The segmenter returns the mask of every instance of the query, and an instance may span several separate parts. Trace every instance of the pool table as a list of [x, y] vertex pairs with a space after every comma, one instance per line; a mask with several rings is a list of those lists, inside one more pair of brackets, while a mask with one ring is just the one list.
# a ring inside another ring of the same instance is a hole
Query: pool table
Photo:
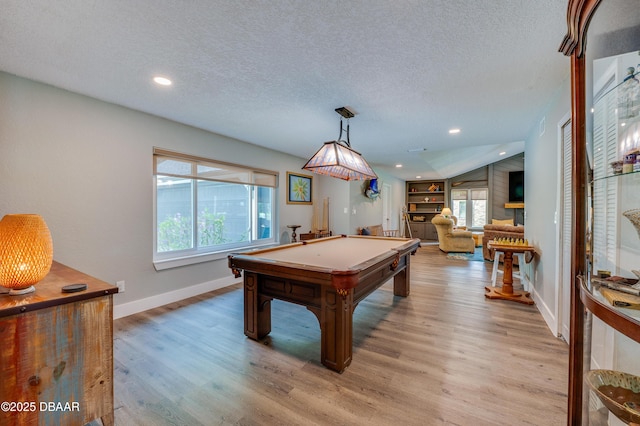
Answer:
[[235, 276], [239, 277], [244, 269], [244, 321], [245, 335], [254, 340], [262, 339], [271, 332], [271, 300], [276, 299], [303, 305], [316, 316], [320, 324], [321, 334], [321, 363], [330, 369], [341, 373], [352, 361], [352, 321], [354, 309], [361, 300], [390, 279], [394, 277], [394, 295], [405, 297], [410, 293], [410, 255], [415, 253], [421, 242], [417, 239], [342, 235], [278, 246], [271, 248], [229, 255], [228, 264]]

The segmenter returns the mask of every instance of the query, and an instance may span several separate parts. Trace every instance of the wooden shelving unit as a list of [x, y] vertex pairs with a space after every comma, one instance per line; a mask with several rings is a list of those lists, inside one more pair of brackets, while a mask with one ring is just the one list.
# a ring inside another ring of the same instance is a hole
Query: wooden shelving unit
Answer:
[[[412, 237], [424, 240], [437, 240], [437, 233], [431, 221], [434, 216], [440, 214], [443, 208], [448, 205], [448, 197], [449, 189], [447, 180], [432, 180], [430, 181], [406, 181], [406, 208], [408, 219], [408, 224]], [[408, 235], [408, 230], [405, 230], [405, 235]]]

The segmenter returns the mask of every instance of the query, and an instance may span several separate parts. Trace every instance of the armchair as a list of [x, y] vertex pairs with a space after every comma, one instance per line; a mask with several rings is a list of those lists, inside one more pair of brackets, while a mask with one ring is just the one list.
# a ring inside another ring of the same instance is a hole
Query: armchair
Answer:
[[437, 215], [432, 218], [431, 222], [435, 227], [437, 232], [440, 251], [448, 252], [462, 252], [473, 253], [475, 249], [475, 242], [472, 236], [472, 232], [464, 230], [454, 230], [454, 220], [450, 218], [445, 218], [439, 215]]

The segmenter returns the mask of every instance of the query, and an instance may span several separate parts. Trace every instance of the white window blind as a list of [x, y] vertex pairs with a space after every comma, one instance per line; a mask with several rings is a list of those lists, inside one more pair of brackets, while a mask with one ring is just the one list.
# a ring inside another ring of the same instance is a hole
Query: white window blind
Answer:
[[170, 151], [159, 148], [154, 148], [154, 175], [160, 174], [166, 176], [181, 177], [219, 182], [240, 183], [277, 188], [278, 172], [247, 167], [247, 166], [238, 165]]

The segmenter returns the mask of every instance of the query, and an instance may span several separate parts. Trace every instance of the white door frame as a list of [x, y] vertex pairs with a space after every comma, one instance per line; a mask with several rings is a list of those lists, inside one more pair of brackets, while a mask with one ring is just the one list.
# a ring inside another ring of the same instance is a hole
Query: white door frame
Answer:
[[[565, 174], [564, 165], [564, 139], [563, 130], [566, 125], [571, 126], [571, 110], [563, 116], [557, 126], [558, 150], [558, 174], [557, 201], [554, 221], [556, 229], [556, 272], [555, 282], [556, 292], [556, 306], [554, 307], [556, 320], [556, 334], [564, 338], [567, 342], [569, 341], [570, 319], [569, 315], [570, 311], [570, 293], [568, 298], [566, 292], [571, 290], [571, 284], [564, 282], [564, 276], [565, 268], [571, 268], [571, 258], [565, 259], [563, 247], [563, 237], [565, 232], [572, 232], [563, 228], [564, 207], [564, 178]], [[571, 135], [573, 140], [574, 135]]]

